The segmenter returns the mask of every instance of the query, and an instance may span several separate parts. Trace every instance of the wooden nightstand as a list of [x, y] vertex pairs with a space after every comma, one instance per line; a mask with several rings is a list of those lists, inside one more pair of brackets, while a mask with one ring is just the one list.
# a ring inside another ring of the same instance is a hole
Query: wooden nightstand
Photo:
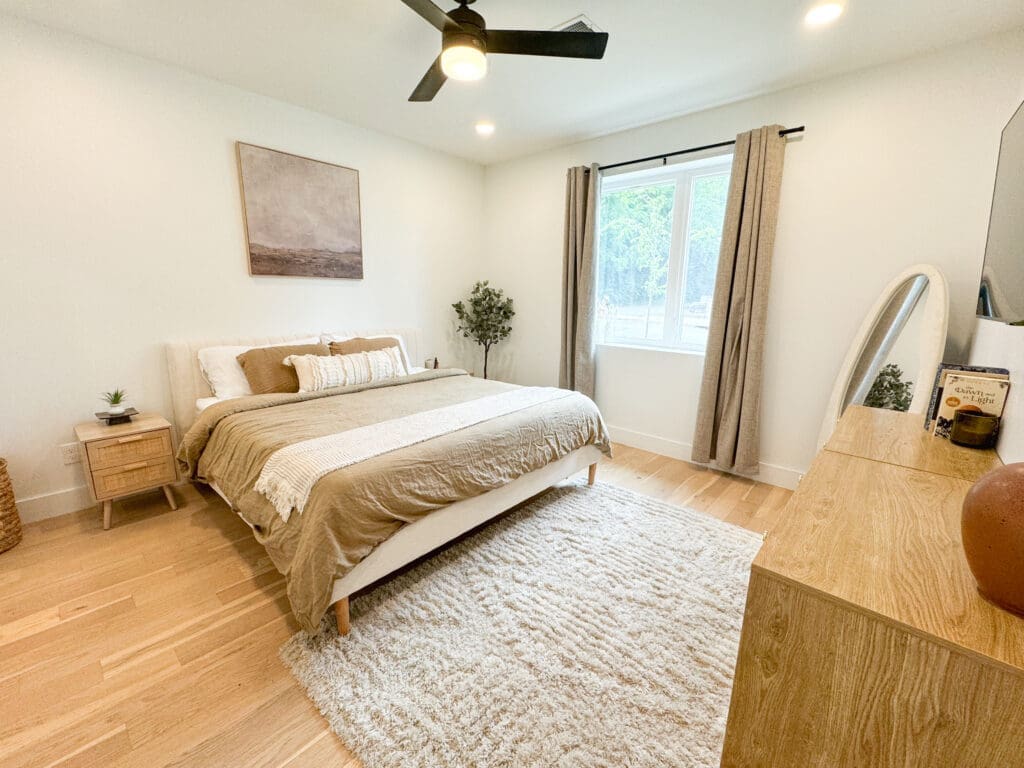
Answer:
[[113, 500], [118, 497], [161, 487], [172, 510], [178, 509], [170, 485], [177, 480], [177, 470], [173, 452], [170, 423], [157, 414], [143, 413], [134, 416], [132, 422], [111, 426], [95, 421], [80, 424], [75, 427], [75, 435], [82, 445], [82, 459], [89, 488], [94, 499], [103, 504], [104, 530], [109, 529]]

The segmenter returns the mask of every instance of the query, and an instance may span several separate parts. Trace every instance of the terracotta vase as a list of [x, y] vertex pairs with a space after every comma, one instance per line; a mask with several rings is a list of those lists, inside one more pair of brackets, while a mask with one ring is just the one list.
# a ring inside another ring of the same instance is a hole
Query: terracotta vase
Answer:
[[1024, 463], [1016, 463], [1002, 467], [983, 476], [971, 489], [964, 500], [962, 519], [962, 539], [967, 560], [982, 595], [1002, 608], [1024, 615]]

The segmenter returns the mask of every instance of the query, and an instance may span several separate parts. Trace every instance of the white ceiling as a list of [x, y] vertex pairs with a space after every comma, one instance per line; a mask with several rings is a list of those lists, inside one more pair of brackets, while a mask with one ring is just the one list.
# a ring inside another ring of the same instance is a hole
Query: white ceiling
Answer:
[[[433, 103], [413, 104], [405, 100], [440, 49], [440, 34], [398, 0], [8, 0], [0, 0], [1, 10], [358, 124], [487, 164], [569, 142], [907, 56], [942, 45], [1024, 25], [1024, 2], [1013, 0], [847, 0], [847, 11], [833, 26], [811, 31], [801, 21], [813, 0], [480, 0], [473, 6], [492, 28], [550, 29], [583, 12], [611, 37], [602, 62], [491, 55], [489, 75], [479, 83], [447, 83]], [[488, 140], [477, 138], [472, 126], [481, 117], [495, 121], [498, 132]]]

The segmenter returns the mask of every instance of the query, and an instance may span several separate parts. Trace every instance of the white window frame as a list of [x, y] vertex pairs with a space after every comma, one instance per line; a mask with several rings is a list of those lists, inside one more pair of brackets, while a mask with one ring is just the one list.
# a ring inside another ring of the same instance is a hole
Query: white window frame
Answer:
[[[700, 177], [731, 172], [733, 153], [729, 153], [635, 171], [630, 171], [602, 177], [600, 194], [671, 181], [675, 181], [675, 197], [665, 305], [665, 316], [662, 339], [649, 340], [606, 336], [598, 339], [598, 343], [606, 346], [635, 347], [704, 355], [707, 345], [687, 344], [681, 340], [683, 305], [682, 298], [685, 294], [684, 278], [686, 271], [689, 246], [689, 222], [692, 209], [692, 192], [694, 181]], [[602, 261], [598, 250], [597, 266], [599, 287]]]

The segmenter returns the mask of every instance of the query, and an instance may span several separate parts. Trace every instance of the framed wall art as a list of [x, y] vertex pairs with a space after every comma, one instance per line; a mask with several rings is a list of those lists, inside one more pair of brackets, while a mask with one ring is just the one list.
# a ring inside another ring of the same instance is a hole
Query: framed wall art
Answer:
[[273, 275], [362, 279], [363, 271], [359, 177], [357, 170], [240, 142], [236, 142], [251, 275]]

